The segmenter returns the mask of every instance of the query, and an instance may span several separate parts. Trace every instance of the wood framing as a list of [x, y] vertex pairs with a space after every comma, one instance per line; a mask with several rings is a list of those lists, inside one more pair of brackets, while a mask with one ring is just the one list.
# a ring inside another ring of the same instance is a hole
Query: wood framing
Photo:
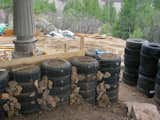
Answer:
[[9, 68], [20, 65], [25, 65], [34, 64], [38, 64], [45, 60], [49, 59], [56, 58], [68, 59], [75, 56], [83, 56], [85, 55], [84, 44], [84, 39], [83, 37], [80, 41], [80, 50], [72, 52], [68, 52], [68, 45], [66, 44], [64, 44], [64, 53], [57, 53], [49, 55], [43, 55], [30, 57], [22, 58], [13, 59], [10, 61], [0, 62], [0, 68]]

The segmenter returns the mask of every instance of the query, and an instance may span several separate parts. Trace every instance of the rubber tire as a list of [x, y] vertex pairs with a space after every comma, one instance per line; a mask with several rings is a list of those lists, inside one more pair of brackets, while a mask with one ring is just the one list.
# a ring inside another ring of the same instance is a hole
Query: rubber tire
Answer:
[[91, 98], [95, 98], [96, 96], [96, 89], [94, 88], [90, 90], [80, 90], [79, 93], [84, 99]]
[[134, 49], [134, 50], [129, 48], [125, 48], [125, 54], [127, 55], [136, 56], [140, 56], [140, 52], [142, 51], [138, 50]]
[[83, 56], [79, 57], [75, 57], [70, 60], [71, 64], [77, 68], [78, 75], [79, 74], [88, 74], [97, 73], [99, 65], [98, 61], [95, 59], [91, 57], [86, 56]]
[[[49, 59], [51, 60], [47, 60], [42, 63], [41, 67], [42, 71], [42, 75], [47, 75], [49, 77], [60, 77], [68, 75], [72, 74], [71, 73], [71, 65], [68, 61], [61, 59]], [[59, 63], [57, 67], [57, 62], [60, 62], [60, 65]]]
[[70, 97], [70, 95], [71, 94], [67, 93], [63, 95], [58, 95], [59, 99], [60, 99], [60, 103], [63, 103], [69, 101]]
[[22, 102], [21, 107], [20, 113], [25, 114], [30, 114], [35, 113], [40, 111], [40, 105], [37, 103], [33, 104], [29, 103], [23, 103]]
[[119, 74], [121, 69], [122, 68], [119, 67], [115, 68], [101, 68], [100, 71], [105, 74], [107, 72], [111, 74], [111, 77]]
[[121, 63], [121, 57], [118, 56], [114, 54], [103, 54], [99, 56], [98, 59], [100, 68], [105, 68], [103, 67], [107, 68], [111, 68], [120, 67]]
[[136, 86], [137, 85], [138, 75], [135, 75], [130, 73], [124, 72], [123, 75], [123, 79], [124, 83], [126, 83], [128, 85], [132, 86]]
[[157, 74], [156, 79], [156, 84], [160, 85], [160, 70]]
[[153, 57], [157, 59], [159, 59], [160, 57], [160, 44], [158, 43], [148, 43], [150, 42], [143, 44], [142, 51], [143, 54]]
[[137, 77], [139, 73], [139, 69], [137, 68], [133, 68], [125, 66], [124, 71], [131, 74], [135, 74]]
[[11, 71], [12, 76], [13, 74], [13, 79], [19, 83], [28, 82], [30, 82], [36, 80], [40, 80], [41, 76], [41, 74], [40, 67], [35, 65], [33, 66], [34, 65], [28, 67], [31, 67], [29, 68], [24, 70], [16, 71]]
[[97, 83], [98, 82], [94, 80], [92, 81], [87, 81], [89, 82], [83, 81], [79, 81], [78, 83], [78, 87], [80, 87], [80, 90], [87, 90], [96, 89]]
[[34, 84], [35, 83], [29, 82], [27, 83], [19, 83], [19, 84], [22, 88], [22, 93], [29, 93], [37, 90]]
[[155, 83], [154, 78], [145, 77], [145, 76], [140, 74], [139, 77], [137, 84], [137, 87], [139, 91], [143, 93], [150, 98], [152, 98], [154, 96], [155, 90]]
[[124, 62], [125, 66], [131, 67], [135, 67], [138, 68], [140, 63], [140, 57], [138, 56], [135, 57], [130, 55], [125, 55], [124, 58]]
[[142, 46], [146, 41], [147, 43], [147, 40], [141, 39], [127, 39], [126, 43], [126, 47], [132, 49], [140, 50]]
[[96, 96], [95, 98], [93, 97], [85, 99], [84, 99], [86, 102], [92, 105], [95, 105], [96, 103]]
[[6, 119], [5, 112], [2, 106], [0, 104], [0, 120], [5, 120]]
[[114, 103], [118, 101], [119, 95], [119, 88], [116, 88], [116, 89], [108, 91], [107, 90], [107, 94], [109, 98], [111, 103]]
[[160, 101], [160, 85], [156, 84], [155, 87], [155, 95], [158, 99], [159, 98]]
[[68, 76], [58, 77], [48, 77], [48, 80], [51, 80], [54, 84], [54, 86], [59, 87], [63, 87], [67, 85], [71, 84], [71, 75], [66, 75]]
[[66, 85], [68, 86], [60, 87], [55, 87], [52, 89], [51, 89], [49, 94], [53, 96], [56, 96], [68, 93], [70, 93], [71, 89], [71, 85]]
[[38, 95], [36, 95], [32, 97], [29, 96], [33, 93], [23, 93], [18, 96], [16, 96], [16, 97], [20, 103], [24, 103], [34, 101], [38, 98]]
[[0, 93], [4, 92], [7, 85], [9, 79], [8, 72], [7, 70], [0, 72]]
[[94, 50], [95, 49], [89, 49], [85, 51], [85, 56], [96, 58], [98, 57], [98, 56]]
[[142, 54], [141, 55], [140, 63], [140, 67], [139, 71], [140, 73], [149, 77], [155, 77], [157, 73], [158, 67], [157, 68], [158, 64], [158, 60], [152, 57]]

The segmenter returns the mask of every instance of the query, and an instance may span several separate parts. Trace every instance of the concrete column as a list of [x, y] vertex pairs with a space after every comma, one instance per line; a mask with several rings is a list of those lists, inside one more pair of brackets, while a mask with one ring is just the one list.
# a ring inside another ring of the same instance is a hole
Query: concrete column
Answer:
[[15, 47], [15, 49], [13, 55], [14, 58], [25, 57], [27, 57], [32, 56], [35, 49], [35, 45], [36, 39], [35, 41], [34, 35], [35, 27], [33, 17], [33, 0], [13, 0], [14, 6], [13, 5], [14, 13], [14, 33], [16, 36], [16, 40], [14, 41]]

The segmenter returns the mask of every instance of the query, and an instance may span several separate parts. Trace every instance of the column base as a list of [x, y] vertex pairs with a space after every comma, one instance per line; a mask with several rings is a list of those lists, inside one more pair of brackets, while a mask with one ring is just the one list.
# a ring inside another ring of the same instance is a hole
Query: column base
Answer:
[[12, 57], [15, 58], [29, 57], [34, 55], [34, 52], [36, 48], [35, 44], [37, 40], [35, 38], [31, 38], [33, 39], [22, 41], [24, 40], [16, 40], [14, 41], [15, 47], [13, 54], [12, 52]]

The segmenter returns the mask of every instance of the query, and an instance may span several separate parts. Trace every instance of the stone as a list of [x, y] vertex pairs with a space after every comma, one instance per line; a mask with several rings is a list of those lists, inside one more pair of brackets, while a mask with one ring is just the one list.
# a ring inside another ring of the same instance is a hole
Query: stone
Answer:
[[128, 120], [160, 120], [160, 115], [156, 106], [152, 104], [145, 103], [129, 102], [127, 103], [126, 104], [126, 105], [128, 109]]

